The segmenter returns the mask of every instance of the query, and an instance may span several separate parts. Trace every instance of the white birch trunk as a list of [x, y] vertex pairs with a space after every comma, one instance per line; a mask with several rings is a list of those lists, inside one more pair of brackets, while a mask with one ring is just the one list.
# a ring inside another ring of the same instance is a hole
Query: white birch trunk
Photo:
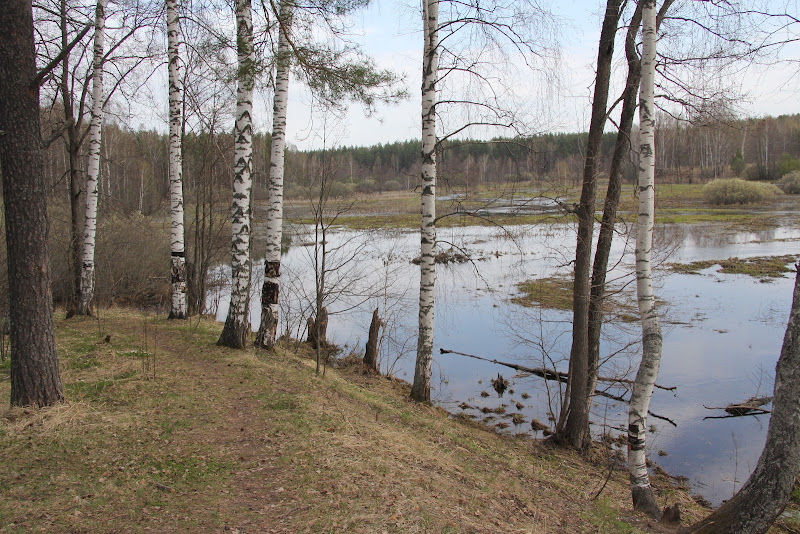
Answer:
[[648, 408], [660, 365], [662, 338], [655, 302], [652, 283], [652, 244], [654, 220], [654, 82], [656, 51], [656, 17], [655, 0], [643, 0], [642, 21], [643, 49], [641, 65], [640, 106], [640, 153], [638, 175], [639, 210], [636, 245], [636, 271], [638, 304], [641, 316], [643, 347], [642, 358], [632, 391], [629, 413], [628, 446], [628, 458], [632, 495], [634, 508], [656, 517], [661, 515], [651, 488], [647, 469], [645, 452]]
[[292, 8], [291, 3], [284, 0], [280, 8], [280, 24], [277, 55], [276, 81], [273, 108], [273, 127], [271, 145], [269, 180], [269, 201], [266, 225], [266, 242], [265, 269], [261, 300], [262, 308], [261, 321], [255, 344], [260, 347], [270, 349], [275, 345], [279, 311], [278, 306], [283, 210], [283, 191], [284, 161], [290, 63], [290, 51], [288, 33], [291, 26]]
[[232, 218], [231, 296], [226, 322], [218, 344], [234, 348], [245, 348], [249, 333], [248, 311], [251, 267], [250, 262], [250, 198], [252, 182], [252, 100], [254, 81], [253, 36], [252, 13], [250, 0], [236, 0], [235, 7], [237, 26], [238, 79], [236, 120], [234, 134], [235, 141]]
[[167, 33], [168, 39], [169, 91], [169, 172], [171, 215], [171, 305], [168, 318], [186, 319], [187, 313], [186, 261], [184, 243], [184, 222], [182, 176], [182, 141], [181, 137], [182, 107], [182, 94], [179, 51], [180, 39], [179, 20], [177, 10], [177, 0], [166, 0]]
[[89, 136], [89, 153], [88, 157], [86, 207], [83, 237], [80, 288], [80, 296], [76, 312], [79, 315], [91, 315], [94, 299], [95, 251], [100, 164], [103, 100], [103, 62], [105, 31], [105, 12], [107, 0], [98, 0], [96, 6], [96, 13], [93, 58], [92, 93], [92, 106]]
[[421, 246], [418, 347], [411, 397], [418, 401], [429, 401], [434, 328], [435, 253], [436, 239], [435, 217], [436, 153], [436, 119], [435, 115], [436, 85], [438, 66], [438, 0], [423, 0], [424, 49], [423, 54], [422, 89], [422, 166], [421, 173], [422, 183], [421, 206]]

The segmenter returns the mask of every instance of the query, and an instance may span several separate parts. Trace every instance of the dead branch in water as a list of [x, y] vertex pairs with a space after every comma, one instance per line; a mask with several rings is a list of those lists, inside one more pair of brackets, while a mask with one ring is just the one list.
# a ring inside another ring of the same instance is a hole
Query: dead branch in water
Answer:
[[[540, 367], [534, 368], [487, 358], [451, 350], [440, 348], [440, 354], [455, 354], [505, 366], [519, 371], [529, 373], [549, 380], [566, 381], [568, 373]], [[597, 380], [600, 382], [617, 383], [631, 385], [635, 382], [629, 379], [612, 377], [604, 377], [600, 376]], [[671, 391], [675, 390], [677, 386], [668, 387], [656, 384], [655, 387], [664, 390]]]
[[704, 406], [704, 408], [711, 410], [723, 410], [729, 414], [724, 416], [708, 416], [703, 419], [738, 417], [753, 415], [769, 414], [771, 411], [761, 407], [772, 402], [773, 397], [751, 397], [745, 401], [738, 403], [733, 403], [723, 407], [712, 407]]

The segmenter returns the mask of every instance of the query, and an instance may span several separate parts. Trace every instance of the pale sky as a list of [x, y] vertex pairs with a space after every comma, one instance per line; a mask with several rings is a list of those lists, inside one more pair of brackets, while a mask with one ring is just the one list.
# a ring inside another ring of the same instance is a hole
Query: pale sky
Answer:
[[[419, 7], [409, 7], [407, 0], [375, 0], [369, 9], [355, 17], [356, 25], [363, 33], [362, 44], [380, 66], [401, 73], [410, 97], [400, 104], [380, 106], [374, 117], [365, 117], [362, 109], [356, 105], [351, 107], [339, 127], [345, 133], [338, 141], [339, 145], [350, 146], [368, 145], [419, 138], [420, 134], [422, 33]], [[557, 14], [562, 20], [561, 32], [568, 37], [569, 45], [561, 51], [564, 63], [571, 65], [560, 75], [564, 77], [563, 87], [558, 91], [538, 88], [552, 95], [559, 92], [560, 98], [552, 97], [549, 109], [559, 110], [549, 124], [535, 125], [537, 132], [543, 129], [572, 130], [583, 128], [585, 109], [590, 102], [593, 57], [592, 42], [599, 35], [598, 0], [568, 0], [557, 4], [563, 12]], [[314, 120], [309, 107], [310, 96], [296, 85], [290, 96], [288, 125], [288, 141], [302, 148], [320, 146], [321, 142], [314, 132], [319, 129], [319, 119]], [[531, 99], [542, 100], [542, 94], [532, 95]], [[574, 20], [578, 14], [583, 21], [579, 24]], [[569, 70], [569, 76], [563, 76]]]
[[[420, 138], [420, 62], [422, 43], [419, 8], [408, 6], [408, 0], [374, 0], [373, 6], [355, 17], [355, 27], [360, 33], [364, 47], [382, 67], [390, 68], [402, 74], [409, 92], [409, 99], [395, 106], [380, 106], [375, 116], [367, 118], [358, 106], [353, 106], [338, 125], [335, 144], [361, 146]], [[528, 103], [536, 102], [540, 110], [536, 124], [531, 127], [537, 131], [569, 131], [586, 130], [588, 122], [597, 43], [601, 21], [600, 14], [606, 2], [598, 0], [566, 0], [549, 3], [560, 21], [561, 61], [559, 88], [529, 87]], [[750, 101], [742, 104], [740, 112], [749, 116], [774, 115], [800, 112], [800, 99], [792, 77], [799, 67], [791, 63], [763, 69], [752, 68], [743, 76]], [[287, 125], [289, 142], [301, 148], [321, 146], [320, 118], [312, 116], [309, 108], [310, 96], [296, 85], [291, 93]], [[784, 52], [785, 57], [800, 58], [797, 47]], [[618, 63], [616, 78], [621, 82], [625, 73], [623, 66]], [[616, 55], [621, 57], [624, 53], [618, 45]], [[263, 124], [267, 126], [269, 118], [265, 116]]]

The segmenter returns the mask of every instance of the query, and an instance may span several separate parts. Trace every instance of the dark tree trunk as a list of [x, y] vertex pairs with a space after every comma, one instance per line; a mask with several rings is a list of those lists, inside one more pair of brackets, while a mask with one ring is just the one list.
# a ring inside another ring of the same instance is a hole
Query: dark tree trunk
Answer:
[[[60, 87], [64, 109], [65, 121], [68, 126], [66, 130], [65, 141], [69, 164], [69, 194], [71, 218], [71, 229], [69, 249], [71, 273], [71, 287], [70, 296], [67, 303], [67, 317], [71, 317], [79, 312], [82, 259], [80, 254], [82, 242], [82, 223], [84, 216], [84, 204], [82, 200], [82, 187], [79, 169], [79, 153], [81, 146], [80, 133], [81, 115], [76, 119], [74, 107], [72, 88], [70, 82], [70, 54], [66, 54], [61, 64], [61, 76]], [[66, 0], [61, 0], [60, 5], [61, 43], [63, 49], [67, 49], [69, 38], [67, 4]], [[81, 110], [79, 104], [79, 116]]]
[[314, 349], [324, 347], [327, 342], [326, 338], [327, 334], [328, 318], [328, 313], [326, 307], [322, 307], [318, 316], [316, 319], [309, 318], [307, 323], [308, 329], [308, 336], [307, 341], [311, 344]]
[[611, 68], [615, 37], [620, 16], [622, 0], [608, 0], [599, 42], [596, 77], [590, 125], [587, 143], [580, 202], [577, 209], [578, 227], [574, 273], [573, 296], [573, 332], [569, 368], [569, 379], [568, 396], [565, 400], [556, 433], [557, 440], [581, 450], [587, 448], [590, 442], [589, 427], [589, 386], [591, 382], [588, 373], [588, 332], [590, 289], [590, 270], [596, 198], [597, 172], [602, 138], [606, 117]]
[[795, 282], [792, 306], [780, 356], [777, 362], [773, 406], [765, 445], [756, 467], [747, 482], [734, 497], [705, 519], [689, 528], [689, 532], [716, 533], [762, 533], [767, 531], [789, 502], [796, 477], [800, 471], [800, 264], [797, 264], [798, 274]]
[[588, 331], [588, 369], [587, 400], [591, 401], [599, 373], [599, 351], [601, 330], [602, 326], [606, 276], [616, 220], [616, 215], [621, 193], [623, 165], [631, 147], [630, 133], [637, 106], [638, 89], [641, 76], [641, 66], [635, 46], [635, 41], [641, 21], [641, 8], [637, 7], [630, 24], [626, 38], [625, 48], [628, 65], [628, 73], [623, 96], [623, 103], [617, 136], [609, 173], [609, 180], [593, 266], [589, 308]]
[[378, 314], [378, 310], [377, 308], [373, 311], [363, 362], [366, 367], [375, 371], [379, 373], [377, 360], [378, 352], [378, 337], [382, 322]]
[[53, 405], [63, 399], [54, 335], [52, 298], [50, 287], [51, 277], [47, 248], [46, 187], [44, 183], [39, 124], [39, 89], [31, 84], [36, 74], [31, 4], [29, 0], [7, 0], [0, 11], [0, 26], [3, 30], [0, 40], [0, 164], [2, 171], [8, 257], [9, 302], [11, 323], [10, 334], [12, 347], [11, 366], [11, 405]]

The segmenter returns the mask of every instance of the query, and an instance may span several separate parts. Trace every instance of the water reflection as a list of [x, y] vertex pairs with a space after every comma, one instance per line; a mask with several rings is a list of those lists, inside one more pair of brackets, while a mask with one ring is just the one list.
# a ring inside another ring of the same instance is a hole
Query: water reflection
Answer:
[[[702, 406], [722, 406], [759, 394], [771, 394], [773, 375], [790, 306], [793, 282], [787, 276], [765, 284], [746, 276], [719, 274], [713, 266], [698, 276], [657, 270], [657, 291], [664, 330], [663, 358], [658, 383], [679, 388], [674, 392], [655, 390], [650, 410], [676, 421], [677, 427], [651, 417], [652, 431], [648, 436], [651, 457], [672, 474], [688, 476], [693, 489], [717, 505], [746, 480], [764, 444], [767, 422], [766, 416], [702, 421], [710, 412]], [[469, 254], [473, 262], [437, 266], [434, 397], [454, 413], [464, 401], [471, 407], [462, 411], [489, 424], [508, 423], [507, 432], [529, 432], [532, 418], [547, 423], [558, 411], [560, 384], [518, 373], [498, 365], [450, 354], [439, 356], [439, 347], [525, 365], [566, 370], [570, 344], [571, 312], [524, 307], [511, 303], [518, 281], [570, 274], [575, 240], [574, 225], [513, 226], [508, 230], [474, 227], [441, 229], [439, 235], [442, 250], [452, 246]], [[378, 307], [388, 324], [381, 350], [381, 370], [410, 380], [413, 376], [417, 316], [418, 268], [410, 262], [418, 255], [419, 233], [406, 231], [338, 232], [329, 235], [329, 249], [339, 251], [339, 261], [358, 248], [358, 259], [331, 274], [331, 280], [346, 288], [328, 307], [331, 313], [328, 336], [337, 344], [362, 351], [372, 310]], [[800, 253], [800, 230], [784, 228], [754, 232], [729, 232], [716, 225], [660, 225], [656, 235], [657, 263]], [[300, 337], [309, 313], [313, 283], [313, 246], [293, 246], [282, 260], [282, 329]], [[606, 325], [601, 345], [601, 355], [617, 354], [604, 364], [601, 374], [608, 376], [629, 373], [638, 363], [639, 323]], [[632, 240], [625, 237], [627, 229], [620, 225], [612, 253], [609, 280], [617, 299], [634, 303]], [[598, 397], [592, 412], [595, 433], [620, 434], [627, 424], [624, 404]], [[500, 399], [488, 383], [499, 371], [510, 380], [509, 391]], [[260, 279], [254, 282], [251, 323], [260, 324]], [[217, 302], [217, 318], [225, 318], [226, 298], [224, 291], [209, 295], [209, 303]], [[524, 424], [513, 425], [512, 414], [523, 414]], [[298, 243], [311, 239], [300, 229]], [[626, 393], [618, 388], [610, 391], [617, 395]], [[256, 262], [254, 274], [264, 267]]]

